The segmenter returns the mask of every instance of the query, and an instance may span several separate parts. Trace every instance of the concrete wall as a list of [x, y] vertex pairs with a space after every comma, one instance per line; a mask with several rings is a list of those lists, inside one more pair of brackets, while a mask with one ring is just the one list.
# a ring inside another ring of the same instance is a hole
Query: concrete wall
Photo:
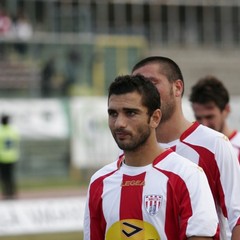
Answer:
[[230, 95], [236, 95], [240, 96], [240, 50], [235, 48], [236, 49], [210, 49], [206, 48], [200, 49], [194, 48], [190, 49], [182, 48], [168, 48], [167, 47], [150, 50], [150, 55], [161, 55], [172, 58], [180, 67], [182, 71], [185, 81], [185, 96], [188, 97], [191, 87], [198, 79], [204, 76], [209, 74], [214, 75], [220, 79], [224, 82], [229, 91]]

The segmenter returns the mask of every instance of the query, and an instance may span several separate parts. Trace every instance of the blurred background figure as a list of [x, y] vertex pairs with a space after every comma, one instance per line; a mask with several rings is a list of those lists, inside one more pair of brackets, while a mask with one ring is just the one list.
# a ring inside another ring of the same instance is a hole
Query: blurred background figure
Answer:
[[73, 90], [74, 86], [75, 86], [78, 79], [78, 71], [80, 67], [81, 60], [81, 56], [79, 52], [76, 50], [71, 50], [67, 53], [66, 58], [66, 62], [64, 76], [65, 78], [63, 83], [62, 84], [61, 88], [62, 96], [71, 96], [71, 92], [75, 91]]
[[2, 188], [3, 198], [6, 199], [12, 199], [16, 198], [17, 191], [15, 175], [15, 165], [19, 158], [19, 141], [20, 139], [18, 131], [10, 124], [10, 117], [7, 115], [2, 115], [1, 119], [0, 136], [0, 177]]
[[18, 41], [19, 42], [15, 43], [15, 48], [17, 52], [21, 55], [25, 55], [27, 53], [28, 47], [28, 43], [25, 41], [27, 41], [32, 37], [33, 33], [33, 29], [31, 23], [25, 13], [21, 8], [18, 12], [16, 17], [13, 23], [13, 30], [12, 28], [13, 33]]
[[228, 91], [222, 82], [217, 78], [213, 76], [207, 76], [200, 79], [196, 84], [192, 86], [192, 91], [191, 91], [189, 99], [192, 105], [192, 109], [193, 109], [196, 120], [200, 123], [213, 129], [223, 133], [228, 137], [237, 153], [240, 162], [240, 134], [237, 130], [230, 127], [227, 122], [228, 115], [230, 114], [230, 106], [229, 101], [230, 99]]
[[50, 97], [52, 96], [53, 84], [53, 77], [56, 71], [55, 70], [55, 59], [54, 57], [50, 57], [43, 66], [41, 73], [41, 86], [40, 84], [41, 96], [44, 97]]
[[[3, 38], [9, 35], [11, 31], [12, 23], [12, 21], [10, 17], [6, 11], [2, 8], [0, 6], [0, 38]], [[0, 54], [1, 58], [5, 57], [6, 53], [5, 52], [5, 44], [0, 41]]]
[[8, 34], [11, 29], [12, 23], [12, 21], [10, 17], [5, 10], [0, 8], [0, 35], [3, 36]]

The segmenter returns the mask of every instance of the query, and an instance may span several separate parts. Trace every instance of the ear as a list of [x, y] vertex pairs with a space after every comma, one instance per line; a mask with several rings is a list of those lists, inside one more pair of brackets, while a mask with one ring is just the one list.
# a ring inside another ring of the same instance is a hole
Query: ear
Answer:
[[230, 104], [227, 104], [224, 109], [223, 112], [224, 110], [225, 117], [227, 117], [230, 113], [231, 111]]
[[184, 87], [183, 82], [183, 81], [179, 79], [175, 81], [173, 85], [174, 87], [174, 93], [176, 97], [181, 97], [183, 92]]
[[157, 128], [161, 120], [162, 114], [162, 113], [160, 109], [156, 109], [153, 113], [151, 117], [151, 119], [150, 124], [152, 128]]

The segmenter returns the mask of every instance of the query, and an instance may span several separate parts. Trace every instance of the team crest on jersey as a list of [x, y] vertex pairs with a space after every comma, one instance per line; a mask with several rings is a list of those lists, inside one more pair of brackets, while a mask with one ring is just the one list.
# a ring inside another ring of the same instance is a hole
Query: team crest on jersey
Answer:
[[160, 195], [147, 195], [144, 197], [145, 207], [145, 208], [150, 215], [154, 215], [159, 211], [162, 201], [163, 197]]

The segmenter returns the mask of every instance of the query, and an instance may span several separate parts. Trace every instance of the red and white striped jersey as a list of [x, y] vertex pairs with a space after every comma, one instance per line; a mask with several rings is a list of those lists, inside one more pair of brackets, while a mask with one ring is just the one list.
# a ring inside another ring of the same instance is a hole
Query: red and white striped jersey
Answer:
[[207, 180], [206, 176], [200, 167], [169, 149], [157, 157], [152, 164], [142, 167], [134, 167], [128, 166], [123, 163], [123, 156], [116, 161], [104, 167], [98, 171], [92, 176], [88, 191], [84, 222], [84, 240], [122, 240], [126, 239], [131, 240], [135, 239], [170, 240], [186, 239], [191, 236], [215, 236], [218, 240], [218, 220], [213, 198]]
[[165, 144], [161, 144], [162, 147], [166, 148], [170, 147], [179, 154], [189, 159], [200, 166], [206, 174], [215, 202], [220, 224], [220, 239], [230, 239], [232, 229], [237, 225], [240, 225], [240, 170], [238, 161], [235, 153], [228, 138], [221, 133], [215, 131], [196, 122], [182, 134], [179, 140]]
[[236, 131], [235, 130], [229, 138], [230, 141], [233, 147], [236, 152], [239, 162], [240, 164], [240, 132]]

